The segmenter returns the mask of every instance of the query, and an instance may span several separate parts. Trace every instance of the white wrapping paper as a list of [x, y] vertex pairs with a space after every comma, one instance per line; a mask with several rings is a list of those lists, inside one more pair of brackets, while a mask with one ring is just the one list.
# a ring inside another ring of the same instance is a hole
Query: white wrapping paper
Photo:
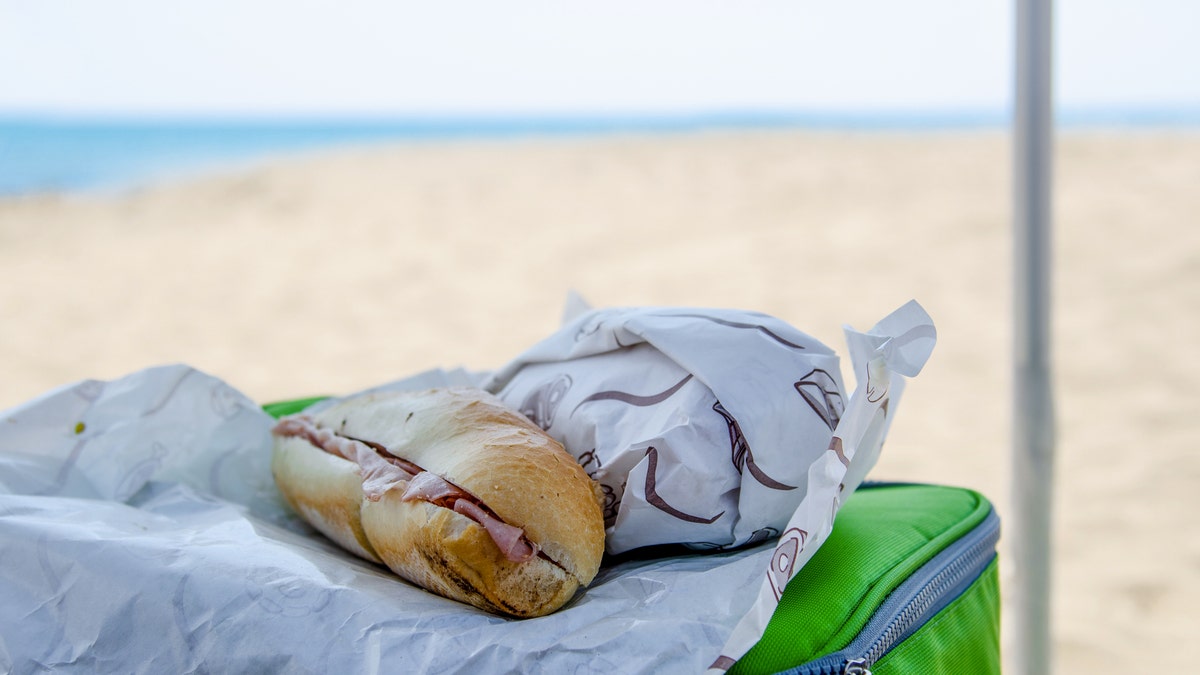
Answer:
[[484, 384], [512, 407], [519, 409], [565, 446], [604, 488], [608, 551], [614, 554], [655, 544], [681, 544], [700, 549], [725, 549], [767, 540], [778, 541], [755, 606], [712, 665], [725, 669], [757, 642], [788, 581], [814, 553], [831, 531], [837, 510], [875, 463], [904, 385], [902, 377], [916, 375], [932, 351], [936, 335], [931, 319], [916, 302], [909, 302], [866, 333], [845, 330], [859, 385], [851, 399], [842, 385], [838, 357], [831, 349], [780, 320], [758, 313], [722, 309], [630, 308], [585, 311], [496, 373]]
[[703, 549], [725, 548], [777, 537], [805, 494], [805, 479], [813, 452], [826, 448], [845, 407], [837, 354], [820, 342], [769, 316], [729, 310], [638, 308], [586, 312], [497, 372], [485, 385], [564, 444], [606, 491], [607, 551], [617, 553], [655, 544], [680, 543]]
[[[375, 673], [379, 672], [596, 673], [694, 673], [700, 671], [753, 600], [743, 591], [756, 580], [770, 553], [768, 546], [715, 556], [627, 560], [604, 567], [588, 590], [552, 616], [522, 621], [498, 617], [424, 591], [334, 546], [290, 513], [281, 502], [268, 470], [271, 420], [254, 403], [222, 381], [183, 365], [144, 370], [111, 382], [81, 381], [0, 414], [0, 673]], [[459, 371], [428, 373], [384, 388], [419, 388], [479, 381]]]
[[[0, 672], [299, 672], [547, 672], [696, 673], [724, 654], [734, 658], [768, 610], [763, 601], [791, 529], [787, 516], [780, 525], [784, 538], [713, 553], [646, 559], [635, 555], [608, 561], [592, 585], [559, 612], [539, 619], [515, 620], [494, 616], [423, 591], [327, 542], [284, 507], [269, 473], [271, 417], [230, 385], [184, 365], [150, 368], [110, 382], [82, 381], [0, 414]], [[755, 445], [753, 463], [766, 475], [812, 494], [836, 480], [855, 481], [867, 470], [854, 462], [796, 471], [762, 460]], [[885, 333], [859, 336], [878, 396], [867, 407], [896, 395], [896, 377], [889, 390], [883, 380], [903, 355], [918, 369], [925, 357], [910, 355]], [[472, 373], [440, 371], [390, 384], [383, 388], [417, 388], [480, 382]], [[662, 488], [669, 504], [709, 517], [725, 508], [745, 508], [727, 487], [712, 512]], [[885, 430], [886, 417], [845, 436], [847, 457]], [[828, 532], [814, 529], [792, 559], [796, 570]], [[665, 485], [672, 483], [675, 461], [664, 452], [655, 468]], [[729, 537], [754, 540], [759, 526], [732, 526]], [[823, 495], [817, 509], [831, 520], [836, 497]], [[714, 426], [723, 443], [730, 444], [729, 427]], [[706, 533], [703, 541], [719, 547], [729, 543]], [[911, 320], [892, 327], [892, 337]]]

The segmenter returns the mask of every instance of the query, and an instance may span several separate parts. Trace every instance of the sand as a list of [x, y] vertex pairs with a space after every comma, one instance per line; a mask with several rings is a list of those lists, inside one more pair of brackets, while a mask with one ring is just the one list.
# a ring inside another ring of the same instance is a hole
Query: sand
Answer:
[[[161, 362], [185, 362], [218, 376], [260, 401], [350, 391], [433, 367], [495, 368], [555, 328], [566, 293], [574, 289], [594, 305], [728, 306], [769, 312], [843, 351], [842, 324], [864, 328], [912, 297], [921, 301], [939, 325], [939, 343], [930, 364], [909, 388], [874, 478], [946, 483], [978, 489], [1009, 513], [1011, 340], [1010, 148], [1002, 133], [850, 134], [777, 131], [394, 145], [330, 152], [116, 193], [0, 199], [0, 410], [77, 379], [115, 377]], [[1059, 433], [1055, 509], [1054, 641], [1056, 673], [1126, 672], [1154, 663], [1200, 662], [1200, 540], [1194, 520], [1200, 501], [1200, 133], [1076, 133], [1061, 134], [1056, 158], [1054, 334]], [[1014, 572], [1006, 560], [1003, 582], [1012, 586]]]

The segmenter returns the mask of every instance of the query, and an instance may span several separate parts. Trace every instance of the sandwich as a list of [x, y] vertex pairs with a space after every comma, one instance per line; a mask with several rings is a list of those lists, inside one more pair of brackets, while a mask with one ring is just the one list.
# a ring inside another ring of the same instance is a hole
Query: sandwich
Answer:
[[380, 564], [427, 590], [489, 611], [523, 618], [545, 615], [561, 607], [596, 576], [605, 547], [601, 489], [560, 444], [527, 419], [481, 389], [463, 388], [369, 394], [346, 399], [318, 412], [285, 417], [275, 426], [272, 472], [285, 501], [314, 528], [350, 552]]

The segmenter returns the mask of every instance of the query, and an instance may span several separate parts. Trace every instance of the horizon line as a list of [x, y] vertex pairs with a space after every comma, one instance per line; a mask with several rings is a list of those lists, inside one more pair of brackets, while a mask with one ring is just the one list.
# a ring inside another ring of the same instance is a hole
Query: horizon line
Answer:
[[[525, 112], [516, 111], [472, 112], [330, 112], [312, 111], [278, 112], [253, 111], [23, 110], [0, 110], [0, 123], [42, 125], [133, 125], [212, 126], [218, 125], [273, 126], [353, 126], [452, 132], [530, 132], [696, 130], [707, 128], [782, 128], [793, 127], [826, 129], [977, 129], [1006, 128], [1012, 125], [1012, 111], [1007, 108], [935, 108], [759, 109], [749, 108], [707, 109], [688, 111], [585, 111]], [[1056, 125], [1068, 128], [1107, 126], [1124, 127], [1200, 127], [1200, 104], [1165, 106], [1082, 106], [1057, 108], [1054, 116]]]

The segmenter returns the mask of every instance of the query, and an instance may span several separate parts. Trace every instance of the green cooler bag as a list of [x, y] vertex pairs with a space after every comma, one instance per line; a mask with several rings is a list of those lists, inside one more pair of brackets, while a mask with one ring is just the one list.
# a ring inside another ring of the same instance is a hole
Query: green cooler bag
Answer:
[[730, 673], [846, 674], [879, 675], [957, 673], [984, 675], [1000, 673], [999, 598], [996, 549], [1000, 521], [986, 498], [968, 489], [930, 485], [867, 483], [842, 506], [830, 537], [788, 584], [760, 642], [730, 669]]

